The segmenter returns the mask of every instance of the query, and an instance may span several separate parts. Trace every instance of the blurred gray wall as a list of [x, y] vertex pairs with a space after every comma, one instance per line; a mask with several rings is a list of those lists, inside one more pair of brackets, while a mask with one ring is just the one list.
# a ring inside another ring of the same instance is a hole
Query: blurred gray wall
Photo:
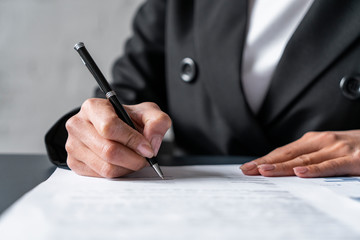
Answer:
[[43, 139], [46, 132], [57, 119], [70, 110], [80, 105], [86, 98], [90, 97], [96, 85], [94, 80], [82, 63], [73, 47], [76, 42], [83, 41], [106, 76], [111, 79], [110, 71], [113, 60], [122, 53], [125, 40], [130, 35], [131, 21], [135, 12], [142, 0], [107, 0], [103, 1], [95, 0], [0, 0], [0, 153], [45, 153], [45, 148]]

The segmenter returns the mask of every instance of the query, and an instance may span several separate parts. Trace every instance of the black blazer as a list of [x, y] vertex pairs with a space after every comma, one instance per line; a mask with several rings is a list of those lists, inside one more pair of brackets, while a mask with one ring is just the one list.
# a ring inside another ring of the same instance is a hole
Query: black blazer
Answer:
[[[149, 0], [139, 10], [133, 22], [133, 36], [127, 41], [124, 55], [115, 62], [113, 69], [114, 87], [125, 104], [137, 103], [145, 101], [154, 101], [172, 117], [176, 145], [189, 154], [262, 155], [275, 148], [293, 141], [309, 131], [318, 131], [360, 129], [360, 100], [351, 100], [345, 96], [339, 86], [340, 80], [345, 76], [357, 76], [360, 72], [360, 1], [317, 0], [313, 4], [288, 43], [273, 76], [264, 102], [258, 114], [252, 113], [244, 96], [241, 84], [241, 66], [243, 47], [246, 35], [248, 2], [244, 0], [168, 0]], [[64, 127], [65, 122], [76, 110], [61, 119], [46, 136], [47, 149], [52, 160], [58, 163], [67, 160], [64, 145], [67, 136]], [[357, 94], [356, 82], [352, 82], [349, 86], [354, 88], [350, 95]], [[195, 65], [181, 61], [186, 58], [193, 60]]]

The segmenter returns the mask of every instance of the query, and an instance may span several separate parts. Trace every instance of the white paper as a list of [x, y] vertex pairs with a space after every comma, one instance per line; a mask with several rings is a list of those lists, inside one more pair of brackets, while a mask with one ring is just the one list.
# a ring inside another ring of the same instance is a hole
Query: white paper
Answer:
[[360, 178], [334, 178], [302, 179], [295, 177], [267, 178], [260, 176], [244, 176], [237, 165], [221, 165], [219, 166], [200, 166], [162, 167], [167, 179], [161, 181], [149, 167], [128, 177], [113, 180], [85, 177], [81, 177], [70, 171], [59, 169], [46, 181], [27, 194], [0, 217], [0, 239], [158, 239], [313, 239], [360, 239]]

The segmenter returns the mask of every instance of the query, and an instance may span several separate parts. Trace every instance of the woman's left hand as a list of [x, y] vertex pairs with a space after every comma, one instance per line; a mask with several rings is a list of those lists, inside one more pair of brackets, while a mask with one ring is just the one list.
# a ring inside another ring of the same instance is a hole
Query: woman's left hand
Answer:
[[349, 131], [323, 132], [308, 132], [298, 140], [282, 147], [276, 149], [262, 157], [245, 164], [240, 167], [244, 174], [249, 175], [261, 175], [270, 177], [279, 176], [290, 176], [295, 175], [306, 178], [313, 177], [324, 177], [350, 175], [360, 175], [360, 130], [353, 130]]

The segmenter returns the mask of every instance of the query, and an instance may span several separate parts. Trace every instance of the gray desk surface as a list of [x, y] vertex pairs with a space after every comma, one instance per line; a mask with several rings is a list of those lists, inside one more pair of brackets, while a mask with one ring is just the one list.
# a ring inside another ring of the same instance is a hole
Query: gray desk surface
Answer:
[[[56, 168], [49, 160], [46, 155], [34, 155], [4, 154], [0, 154], [0, 214], [13, 203], [24, 194], [48, 178]], [[238, 157], [210, 156], [212, 157], [204, 156], [194, 156], [178, 157], [165, 156], [158, 158], [158, 160], [160, 165], [165, 166], [191, 165], [220, 164], [240, 164], [253, 159], [255, 157]]]

